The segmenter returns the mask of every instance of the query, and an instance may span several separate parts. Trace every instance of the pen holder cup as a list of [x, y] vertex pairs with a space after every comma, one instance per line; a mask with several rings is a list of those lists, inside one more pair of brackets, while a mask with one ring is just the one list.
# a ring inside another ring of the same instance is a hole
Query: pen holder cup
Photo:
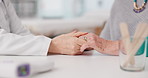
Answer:
[[[122, 39], [119, 46], [119, 51], [120, 67], [121, 69], [126, 71], [130, 71], [134, 72], [143, 71], [145, 67], [145, 63], [147, 51], [148, 43], [147, 38], [142, 39], [142, 38], [138, 40], [136, 44], [132, 44], [131, 41], [132, 43], [132, 39], [130, 42], [130, 46], [126, 39], [127, 38], [123, 39]], [[141, 43], [140, 41], [141, 39]]]

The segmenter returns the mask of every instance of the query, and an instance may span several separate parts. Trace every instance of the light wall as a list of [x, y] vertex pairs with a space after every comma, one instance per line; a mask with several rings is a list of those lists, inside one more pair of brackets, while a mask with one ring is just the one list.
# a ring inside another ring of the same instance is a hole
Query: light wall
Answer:
[[[36, 16], [34, 17], [44, 18], [64, 18], [69, 19], [81, 16], [86, 13], [88, 12], [97, 10], [98, 11], [105, 10], [110, 11], [112, 5], [114, 1], [115, 0], [12, 0], [12, 1], [15, 5], [15, 7], [19, 16], [25, 17], [29, 16], [27, 17]], [[32, 15], [26, 14], [28, 13], [29, 13]], [[35, 14], [33, 15], [32, 13], [33, 13]], [[33, 3], [30, 3], [31, 2]], [[33, 7], [34, 6], [36, 7]]]
[[[114, 1], [115, 0], [39, 0], [39, 4], [43, 4], [41, 5], [39, 5], [39, 9], [38, 10], [40, 11], [38, 11], [40, 15], [38, 16], [45, 17], [43, 16], [50, 17], [54, 17], [70, 18], [78, 17], [86, 13], [87, 12], [98, 10], [102, 11], [103, 10], [110, 11], [111, 8]], [[45, 3], [42, 3], [43, 2]], [[45, 9], [47, 10], [44, 10]]]
[[98, 10], [110, 10], [114, 1], [115, 0], [84, 0], [85, 2], [85, 9], [86, 13], [87, 11]]

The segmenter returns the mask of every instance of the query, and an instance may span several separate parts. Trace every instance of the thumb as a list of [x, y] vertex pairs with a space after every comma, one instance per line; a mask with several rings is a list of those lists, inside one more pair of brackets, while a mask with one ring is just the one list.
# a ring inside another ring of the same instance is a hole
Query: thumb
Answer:
[[85, 32], [76, 32], [78, 33], [74, 33], [73, 36], [74, 37], [80, 38], [78, 37], [86, 35], [89, 33]]
[[85, 49], [89, 48], [89, 45], [87, 44], [85, 44], [81, 46], [80, 51], [83, 52], [84, 52]]

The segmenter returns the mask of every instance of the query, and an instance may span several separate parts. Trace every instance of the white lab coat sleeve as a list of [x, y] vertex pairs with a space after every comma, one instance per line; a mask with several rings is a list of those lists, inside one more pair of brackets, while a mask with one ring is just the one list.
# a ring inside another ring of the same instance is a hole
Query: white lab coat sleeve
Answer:
[[36, 36], [30, 35], [22, 36], [10, 33], [7, 33], [4, 29], [0, 29], [0, 55], [26, 55], [37, 56], [35, 55], [39, 56], [37, 55], [41, 56], [39, 55], [43, 56], [41, 55], [45, 56], [47, 55], [51, 40], [51, 39], [48, 38], [44, 36]]
[[10, 32], [13, 33], [20, 35], [26, 35], [30, 34], [30, 32], [26, 27], [22, 25], [21, 21], [17, 15], [15, 10], [10, 0], [4, 0], [4, 3], [6, 7], [9, 18], [9, 24], [10, 22], [9, 26], [10, 24], [10, 30], [11, 28]]

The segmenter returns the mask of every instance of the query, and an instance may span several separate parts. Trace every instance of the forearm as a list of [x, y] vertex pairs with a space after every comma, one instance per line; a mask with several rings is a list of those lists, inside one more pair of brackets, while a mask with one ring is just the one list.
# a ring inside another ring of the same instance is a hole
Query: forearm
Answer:
[[98, 38], [97, 42], [97, 46], [98, 48], [96, 50], [104, 54], [115, 55], [119, 55], [118, 51], [119, 53], [119, 41], [116, 41], [106, 40], [102, 38]]

